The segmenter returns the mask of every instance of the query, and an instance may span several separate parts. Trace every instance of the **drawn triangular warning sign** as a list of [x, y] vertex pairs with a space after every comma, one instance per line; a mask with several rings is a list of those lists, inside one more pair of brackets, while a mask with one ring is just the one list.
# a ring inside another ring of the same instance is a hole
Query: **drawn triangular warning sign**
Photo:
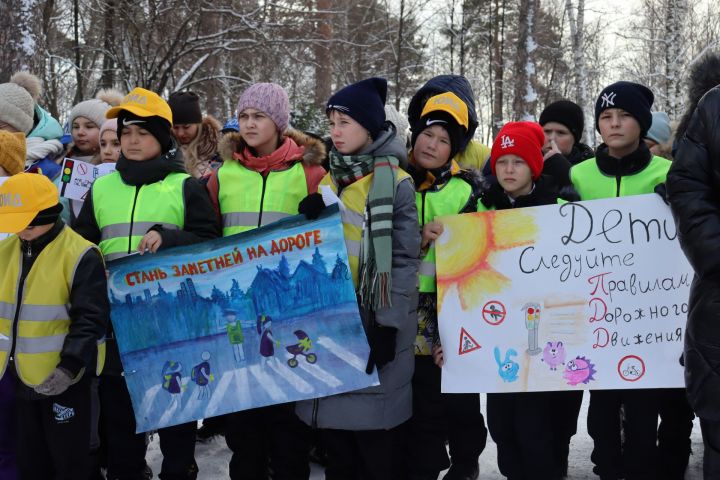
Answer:
[[459, 344], [458, 355], [462, 355], [481, 348], [481, 345], [461, 326], [460, 336], [460, 340]]

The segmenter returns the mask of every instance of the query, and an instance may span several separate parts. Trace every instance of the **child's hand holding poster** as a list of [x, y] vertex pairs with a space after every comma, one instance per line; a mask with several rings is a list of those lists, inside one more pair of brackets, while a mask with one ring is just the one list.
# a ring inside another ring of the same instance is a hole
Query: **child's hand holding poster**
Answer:
[[499, 392], [595, 389], [683, 387], [683, 370], [678, 361], [682, 351], [689, 287], [694, 275], [676, 240], [676, 230], [670, 211], [657, 195], [649, 195], [443, 217], [444, 233], [436, 242], [440, 334], [445, 358], [442, 379], [442, 392]]

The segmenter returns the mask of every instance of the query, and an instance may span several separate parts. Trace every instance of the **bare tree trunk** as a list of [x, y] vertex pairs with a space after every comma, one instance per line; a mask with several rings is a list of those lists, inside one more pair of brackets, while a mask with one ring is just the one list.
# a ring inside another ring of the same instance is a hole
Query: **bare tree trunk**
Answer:
[[537, 47], [534, 37], [534, 31], [539, 4], [539, 0], [521, 0], [520, 7], [518, 47], [515, 64], [515, 78], [513, 108], [515, 120], [534, 120], [537, 101], [537, 96], [535, 88], [535, 81], [536, 75], [533, 54]]
[[495, 138], [504, 122], [503, 108], [504, 100], [504, 40], [505, 18], [505, 5], [506, 0], [495, 0], [495, 5], [493, 19], [493, 53], [491, 62], [493, 71], [494, 83], [492, 120], [492, 137]]
[[329, 12], [332, 6], [332, 0], [317, 0], [316, 4], [319, 12], [319, 17], [317, 29], [317, 33], [321, 40], [320, 42], [316, 42], [313, 48], [315, 59], [315, 83], [314, 96], [315, 104], [319, 107], [323, 107], [331, 95], [332, 91], [332, 76], [333, 72], [331, 50], [332, 31], [331, 24], [331, 13]]
[[37, 0], [22, 1], [18, 0], [1, 0], [0, 5], [0, 43], [3, 47], [0, 51], [0, 83], [7, 82], [13, 73], [20, 70], [35, 70], [42, 65], [42, 60], [44, 48], [44, 31], [41, 26], [42, 16], [37, 15], [37, 10], [42, 9]]
[[74, 99], [74, 104], [80, 103], [83, 99], [83, 77], [81, 69], [81, 56], [79, 38], [79, 0], [73, 0], [73, 41], [74, 55], [76, 79], [76, 91]]
[[595, 137], [594, 122], [588, 103], [588, 97], [587, 86], [588, 82], [584, 51], [584, 12], [585, 0], [578, 0], [577, 9], [577, 17], [571, 0], [566, 0], [566, 8], [568, 15], [571, 33], [571, 38], [574, 73], [574, 80], [575, 100], [580, 105], [583, 110], [585, 119], [584, 126], [583, 140], [590, 145], [594, 144]]
[[667, 9], [666, 20], [667, 24], [666, 43], [666, 56], [665, 60], [666, 70], [666, 83], [665, 90], [667, 105], [667, 112], [670, 117], [674, 119], [678, 118], [682, 113], [680, 106], [682, 105], [681, 80], [682, 59], [680, 58], [683, 43], [682, 34], [684, 19], [688, 7], [685, 0], [667, 0]]
[[116, 6], [115, 0], [106, 0], [105, 5], [106, 9], [104, 13], [104, 38], [103, 43], [104, 47], [102, 73], [98, 85], [101, 88], [113, 88], [115, 81], [115, 63], [111, 54], [115, 41], [115, 31], [114, 26], [117, 19], [115, 18]]
[[401, 92], [401, 70], [403, 58], [402, 57], [404, 30], [405, 0], [400, 0], [400, 9], [399, 22], [397, 36], [397, 44], [396, 48], [397, 50], [395, 66], [395, 107], [398, 112], [400, 108]]

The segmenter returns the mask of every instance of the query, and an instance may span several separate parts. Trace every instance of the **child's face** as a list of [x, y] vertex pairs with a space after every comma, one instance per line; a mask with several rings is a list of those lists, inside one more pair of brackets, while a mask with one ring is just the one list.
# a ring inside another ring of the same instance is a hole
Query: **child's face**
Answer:
[[100, 150], [102, 163], [115, 163], [118, 159], [121, 151], [120, 142], [115, 131], [111, 130], [105, 130], [102, 135], [100, 141]]
[[619, 150], [624, 150], [632, 147], [636, 147], [639, 141], [641, 130], [638, 121], [629, 113], [622, 109], [612, 108], [603, 111], [599, 116], [598, 125], [600, 133], [604, 142], [610, 149]]
[[13, 133], [20, 132], [16, 128], [6, 122], [0, 121], [0, 130], [7, 131]]
[[85, 117], [78, 117], [73, 120], [71, 128], [72, 139], [77, 150], [81, 153], [90, 155], [99, 152], [99, 126]]
[[328, 116], [330, 128], [330, 135], [334, 145], [338, 152], [344, 155], [350, 155], [355, 154], [372, 144], [372, 139], [366, 129], [351, 117], [333, 109]]
[[157, 139], [148, 131], [134, 124], [128, 125], [122, 127], [122, 135], [120, 141], [122, 152], [126, 159], [136, 161], [146, 161], [159, 157], [162, 152], [161, 146]]
[[190, 143], [195, 139], [198, 134], [199, 128], [199, 124], [182, 124], [180, 125], [173, 125], [172, 130], [173, 134], [180, 145], [186, 145]]
[[532, 187], [532, 173], [529, 166], [521, 157], [511, 154], [501, 156], [497, 159], [495, 167], [496, 176], [501, 186], [507, 194], [514, 198], [529, 193]]
[[413, 151], [413, 159], [417, 165], [427, 170], [434, 169], [443, 166], [450, 160], [451, 146], [451, 142], [447, 131], [441, 125], [433, 125], [424, 129], [417, 137]]
[[32, 241], [38, 238], [46, 233], [51, 230], [54, 224], [46, 224], [48, 225], [30, 226], [16, 234], [22, 240], [28, 242]]
[[271, 118], [262, 111], [250, 108], [248, 108], [239, 113], [238, 120], [240, 127], [240, 133], [246, 144], [252, 148], [262, 156], [273, 152], [277, 147], [278, 132], [277, 127]]
[[545, 143], [542, 150], [544, 154], [551, 149], [551, 141], [555, 141], [556, 144], [561, 153], [566, 156], [570, 154], [574, 145], [574, 137], [568, 128], [563, 124], [556, 122], [547, 122], [543, 127], [545, 135]]

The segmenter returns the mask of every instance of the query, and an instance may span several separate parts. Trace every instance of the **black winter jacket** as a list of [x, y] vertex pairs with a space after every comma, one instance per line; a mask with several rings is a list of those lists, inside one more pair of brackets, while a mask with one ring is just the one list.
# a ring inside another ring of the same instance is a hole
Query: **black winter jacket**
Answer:
[[[85, 367], [85, 375], [94, 375], [97, 357], [97, 341], [104, 336], [108, 325], [110, 308], [107, 293], [107, 283], [104, 265], [101, 256], [94, 250], [86, 252], [78, 264], [70, 291], [69, 310], [71, 321], [60, 355], [61, 359], [58, 365], [75, 376]], [[52, 229], [43, 235], [30, 242], [21, 241], [22, 255], [21, 279], [24, 281], [42, 250], [54, 240], [66, 226], [62, 220], [58, 220]], [[46, 398], [18, 381], [18, 396], [31, 399]]]
[[677, 226], [680, 244], [696, 274], [690, 292], [688, 321], [686, 329], [684, 352], [686, 385], [691, 405], [700, 418], [720, 420], [720, 255], [718, 249], [720, 238], [720, 86], [708, 92], [700, 101], [690, 121], [684, 138], [680, 141], [677, 154], [667, 176], [667, 194]]

